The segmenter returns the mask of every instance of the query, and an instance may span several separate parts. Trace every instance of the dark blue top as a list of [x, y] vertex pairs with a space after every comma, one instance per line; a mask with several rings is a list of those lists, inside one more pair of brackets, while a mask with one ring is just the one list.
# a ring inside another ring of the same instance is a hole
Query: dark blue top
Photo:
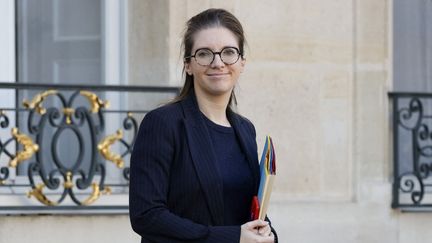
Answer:
[[237, 137], [232, 127], [227, 127], [216, 124], [203, 115], [209, 131], [212, 142], [213, 148], [215, 152], [217, 161], [217, 168], [223, 182], [224, 217], [225, 225], [240, 225], [245, 223], [250, 220], [250, 210], [251, 202], [254, 192], [253, 180], [251, 171], [244, 153], [241, 148]]

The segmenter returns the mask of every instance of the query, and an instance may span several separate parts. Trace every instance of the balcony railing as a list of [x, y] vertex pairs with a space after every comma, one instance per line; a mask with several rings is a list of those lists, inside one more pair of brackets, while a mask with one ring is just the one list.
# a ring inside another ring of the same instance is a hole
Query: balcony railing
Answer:
[[394, 159], [393, 196], [392, 207], [404, 210], [428, 210], [432, 209], [432, 111], [432, 94], [428, 93], [389, 93], [392, 99], [393, 115], [393, 161]]
[[127, 198], [129, 178], [129, 156], [132, 150], [139, 123], [143, 116], [151, 109], [175, 96], [179, 89], [175, 87], [113, 86], [31, 84], [17, 83], [0, 83], [0, 211], [38, 211], [110, 209], [127, 210]]

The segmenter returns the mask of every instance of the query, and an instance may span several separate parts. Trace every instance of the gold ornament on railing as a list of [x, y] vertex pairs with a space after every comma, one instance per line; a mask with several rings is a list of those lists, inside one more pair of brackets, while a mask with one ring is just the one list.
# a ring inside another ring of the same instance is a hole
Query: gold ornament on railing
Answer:
[[57, 94], [59, 92], [56, 90], [49, 90], [45, 91], [36, 95], [30, 102], [26, 100], [23, 101], [23, 106], [28, 109], [34, 110], [41, 115], [45, 114], [46, 112], [46, 110], [43, 106], [42, 108], [42, 103], [46, 97]]
[[111, 194], [111, 188], [107, 186], [105, 188], [101, 193], [99, 185], [95, 182], [93, 182], [92, 185], [92, 192], [90, 196], [81, 203], [83, 205], [89, 205], [96, 201], [100, 196], [102, 194]]
[[90, 109], [92, 113], [96, 113], [102, 108], [108, 108], [109, 106], [109, 101], [102, 101], [95, 93], [88, 91], [83, 90], [79, 92], [81, 95], [87, 98], [91, 106], [91, 109]]
[[11, 132], [12, 136], [16, 139], [17, 142], [24, 146], [23, 151], [19, 151], [15, 157], [9, 162], [9, 166], [15, 168], [19, 163], [28, 159], [32, 157], [33, 154], [39, 150], [39, 146], [33, 142], [33, 140], [28, 136], [19, 132], [18, 128], [12, 128]]
[[102, 139], [98, 146], [99, 153], [106, 159], [115, 163], [118, 168], [123, 168], [124, 164], [124, 162], [120, 155], [112, 152], [110, 146], [121, 139], [122, 139], [123, 135], [123, 133], [121, 129], [119, 129], [115, 134], [109, 135]]
[[66, 119], [66, 124], [69, 124], [67, 125], [71, 124], [71, 120], [72, 122], [71, 117], [72, 115], [75, 111], [75, 109], [67, 107], [63, 109], [63, 114], [65, 115]]
[[71, 173], [70, 171], [66, 173], [66, 179], [64, 183], [64, 187], [65, 189], [69, 189], [73, 188], [74, 185], [72, 181], [72, 171]]
[[56, 206], [57, 204], [57, 203], [50, 200], [46, 197], [42, 191], [45, 186], [45, 185], [41, 183], [37, 185], [37, 186], [27, 193], [27, 197], [30, 198], [33, 196], [40, 202], [48, 206]]

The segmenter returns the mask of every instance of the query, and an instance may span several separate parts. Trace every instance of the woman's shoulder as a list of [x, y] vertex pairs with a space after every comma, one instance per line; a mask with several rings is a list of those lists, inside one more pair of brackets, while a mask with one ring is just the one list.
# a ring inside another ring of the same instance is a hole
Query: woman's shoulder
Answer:
[[239, 124], [246, 127], [254, 134], [256, 134], [255, 126], [253, 124], [251, 120], [250, 120], [246, 117], [236, 112], [232, 112], [231, 115], [232, 117], [238, 121], [239, 121]]
[[181, 105], [180, 106], [179, 102], [173, 102], [175, 103], [171, 103], [165, 104], [161, 106], [150, 111], [146, 114], [144, 119], [150, 119], [155, 120], [161, 122], [167, 123], [181, 119], [183, 116]]

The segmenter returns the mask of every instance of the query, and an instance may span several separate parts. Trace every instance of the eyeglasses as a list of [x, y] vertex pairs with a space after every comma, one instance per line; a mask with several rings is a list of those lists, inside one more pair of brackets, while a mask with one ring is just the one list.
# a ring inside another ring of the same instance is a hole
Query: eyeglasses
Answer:
[[222, 62], [227, 65], [231, 65], [237, 62], [239, 59], [241, 55], [240, 51], [237, 48], [233, 47], [225, 47], [219, 52], [214, 52], [211, 50], [207, 48], [201, 48], [196, 50], [194, 55], [189, 56], [184, 58], [187, 59], [194, 57], [196, 61], [199, 65], [206, 66], [210, 65], [214, 60], [216, 54], [220, 56]]

